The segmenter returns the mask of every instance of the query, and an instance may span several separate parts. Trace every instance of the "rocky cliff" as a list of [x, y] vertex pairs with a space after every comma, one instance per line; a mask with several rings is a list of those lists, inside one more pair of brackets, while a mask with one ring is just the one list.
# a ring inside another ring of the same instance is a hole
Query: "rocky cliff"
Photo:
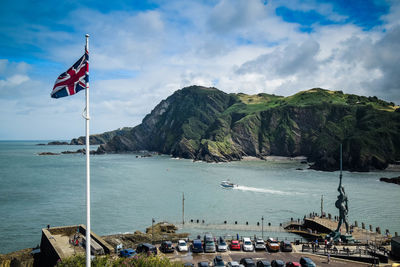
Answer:
[[324, 170], [336, 170], [339, 166], [339, 144], [343, 143], [343, 153], [344, 169], [359, 171], [368, 171], [372, 169], [384, 169], [390, 163], [400, 159], [400, 111], [397, 106], [374, 97], [368, 97], [344, 94], [340, 91], [330, 91], [318, 88], [300, 92], [294, 95], [286, 97], [264, 94], [253, 95], [239, 94], [227, 94], [215, 88], [208, 88], [197, 86], [190, 86], [177, 91], [172, 95], [158, 104], [143, 120], [141, 124], [115, 136], [109, 141], [99, 147], [97, 153], [114, 153], [147, 150], [168, 154], [173, 156], [213, 162], [239, 160], [244, 156], [264, 157], [268, 155], [287, 156], [305, 155], [314, 163], [313, 168]]

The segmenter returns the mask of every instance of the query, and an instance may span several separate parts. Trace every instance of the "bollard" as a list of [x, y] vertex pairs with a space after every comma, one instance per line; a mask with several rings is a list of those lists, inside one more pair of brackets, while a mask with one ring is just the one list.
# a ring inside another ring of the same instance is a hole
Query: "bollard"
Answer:
[[372, 233], [372, 225], [369, 225], [369, 228]]
[[271, 223], [269, 221], [268, 226], [271, 226]]
[[399, 236], [398, 235], [398, 232], [395, 232], [395, 237]]
[[376, 233], [381, 234], [381, 230], [380, 227], [376, 227]]
[[197, 219], [197, 223], [199, 223], [199, 219]]
[[331, 220], [332, 218], [331, 214], [329, 212], [328, 214], [328, 219]]
[[237, 221], [235, 221], [235, 224], [237, 224]]
[[191, 223], [193, 223], [193, 219], [191, 219]]
[[225, 219], [224, 224], [227, 224], [227, 221]]
[[354, 224], [356, 228], [357, 226], [358, 228], [358, 222], [356, 220]]
[[365, 224], [366, 223], [362, 222], [362, 229], [366, 230], [365, 229]]
[[280, 223], [280, 227], [282, 227], [282, 223]]
[[246, 225], [248, 225], [248, 222], [246, 220]]
[[291, 222], [293, 222], [293, 217], [291, 217]]
[[258, 227], [260, 225], [258, 221], [257, 224]]
[[205, 221], [203, 219], [202, 221], [203, 225]]

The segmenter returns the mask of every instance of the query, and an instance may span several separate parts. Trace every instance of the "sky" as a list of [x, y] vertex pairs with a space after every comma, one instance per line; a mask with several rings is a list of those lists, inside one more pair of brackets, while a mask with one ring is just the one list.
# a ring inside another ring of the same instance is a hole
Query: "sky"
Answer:
[[354, 94], [377, 97], [400, 105], [400, 1], [358, 0], [267, 0], [174, 0], [52, 1], [0, 0], [0, 140], [67, 140], [85, 134], [85, 122], [82, 116], [85, 104], [85, 92], [55, 100], [49, 97], [57, 76], [66, 70], [84, 53], [85, 33], [90, 34], [90, 133], [99, 133], [127, 126], [136, 126], [161, 101], [177, 90], [190, 85], [212, 86], [228, 93], [244, 93], [248, 94], [267, 93], [288, 96], [303, 90], [318, 87]]

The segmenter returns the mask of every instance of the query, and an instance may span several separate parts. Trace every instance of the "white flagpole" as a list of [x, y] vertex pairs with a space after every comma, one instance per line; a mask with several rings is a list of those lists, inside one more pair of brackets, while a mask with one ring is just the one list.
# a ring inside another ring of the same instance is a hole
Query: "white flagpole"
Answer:
[[[87, 219], [86, 226], [86, 267], [91, 267], [91, 242], [90, 211], [90, 145], [89, 136], [90, 138], [89, 129], [89, 119], [90, 121], [89, 112], [89, 83], [87, 83], [85, 92], [86, 98], [86, 117], [85, 115], [86, 123], [86, 221]], [[86, 51], [89, 52], [89, 34], [86, 34]]]

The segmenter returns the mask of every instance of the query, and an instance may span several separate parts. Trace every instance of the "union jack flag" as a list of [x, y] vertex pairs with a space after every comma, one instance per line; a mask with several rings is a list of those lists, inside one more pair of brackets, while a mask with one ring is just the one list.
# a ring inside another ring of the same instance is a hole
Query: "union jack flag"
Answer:
[[76, 94], [78, 92], [81, 90], [84, 90], [89, 82], [89, 55], [87, 50], [84, 55], [70, 68], [65, 72], [60, 75], [57, 79], [52, 90], [51, 95], [52, 98], [58, 98]]

